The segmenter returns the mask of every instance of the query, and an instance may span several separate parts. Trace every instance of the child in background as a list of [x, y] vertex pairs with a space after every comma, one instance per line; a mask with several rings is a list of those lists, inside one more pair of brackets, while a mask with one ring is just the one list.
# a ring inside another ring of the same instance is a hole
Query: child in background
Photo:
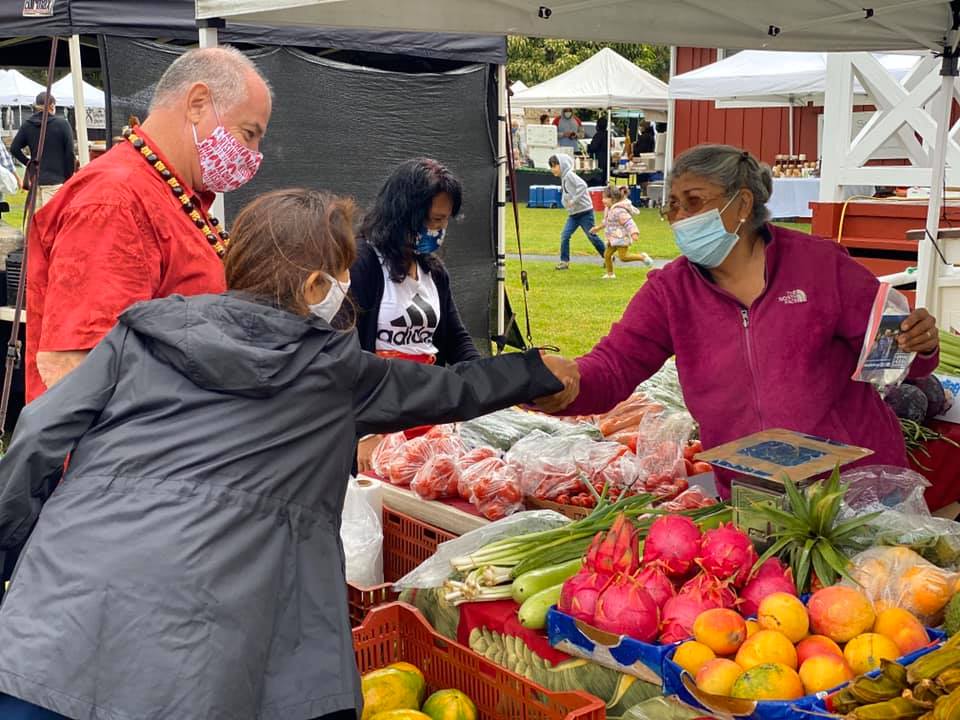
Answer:
[[605, 248], [603, 241], [594, 233], [595, 214], [586, 182], [573, 171], [573, 159], [565, 154], [551, 156], [548, 161], [553, 175], [561, 178], [562, 194], [562, 204], [569, 214], [561, 234], [560, 261], [556, 267], [557, 270], [565, 270], [569, 268], [570, 253], [570, 238], [578, 227], [582, 229], [600, 256], [604, 256]]
[[642, 261], [648, 268], [653, 266], [652, 258], [646, 253], [635, 254], [629, 252], [630, 243], [639, 241], [639, 232], [632, 216], [639, 212], [628, 199], [629, 188], [625, 186], [619, 187], [609, 185], [604, 189], [602, 197], [605, 208], [602, 225], [591, 228], [591, 232], [597, 232], [602, 229], [606, 240], [606, 247], [604, 255], [605, 273], [601, 279], [614, 279], [613, 258], [616, 254], [622, 262]]

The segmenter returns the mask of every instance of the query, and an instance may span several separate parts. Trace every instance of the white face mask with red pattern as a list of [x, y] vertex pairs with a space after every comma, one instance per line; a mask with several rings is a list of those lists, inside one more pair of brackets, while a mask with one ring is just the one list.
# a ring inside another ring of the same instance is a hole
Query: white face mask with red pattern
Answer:
[[201, 169], [201, 179], [205, 189], [214, 192], [229, 192], [237, 189], [251, 180], [258, 171], [263, 155], [244, 146], [223, 126], [214, 104], [214, 111], [217, 117], [218, 125], [210, 135], [201, 141], [198, 137], [196, 125], [192, 126]]

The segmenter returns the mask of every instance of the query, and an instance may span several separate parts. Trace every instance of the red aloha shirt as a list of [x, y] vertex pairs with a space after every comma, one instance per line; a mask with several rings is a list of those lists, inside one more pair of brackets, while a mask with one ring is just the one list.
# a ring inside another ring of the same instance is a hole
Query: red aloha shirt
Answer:
[[[160, 175], [129, 142], [122, 142], [73, 176], [35, 218], [28, 247], [27, 288], [26, 399], [28, 403], [47, 390], [35, 365], [37, 352], [90, 350], [112, 329], [121, 313], [136, 302], [177, 294], [192, 295], [223, 292], [226, 288], [222, 262]], [[193, 198], [206, 212], [214, 197], [205, 193]], [[153, 150], [157, 149], [139, 127], [136, 131]], [[160, 159], [172, 170], [170, 163], [159, 153]]]

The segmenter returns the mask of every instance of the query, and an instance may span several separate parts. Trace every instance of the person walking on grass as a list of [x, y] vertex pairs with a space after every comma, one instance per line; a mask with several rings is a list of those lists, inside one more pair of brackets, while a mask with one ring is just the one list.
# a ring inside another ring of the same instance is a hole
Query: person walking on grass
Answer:
[[595, 222], [595, 215], [586, 182], [573, 171], [573, 159], [565, 154], [551, 156], [548, 160], [552, 174], [561, 179], [562, 193], [562, 203], [569, 215], [561, 232], [560, 261], [556, 267], [557, 270], [565, 270], [569, 268], [570, 252], [570, 240], [577, 228], [581, 228], [601, 257], [605, 254], [605, 246], [602, 240], [593, 230]]
[[648, 267], [652, 267], [654, 260], [646, 253], [630, 253], [630, 244], [639, 240], [639, 231], [632, 217], [639, 212], [628, 199], [629, 190], [627, 186], [617, 187], [612, 184], [604, 188], [602, 198], [605, 209], [602, 224], [590, 229], [594, 233], [603, 230], [606, 242], [606, 248], [604, 254], [605, 273], [601, 279], [615, 279], [613, 268], [614, 254], [623, 262], [642, 262]]

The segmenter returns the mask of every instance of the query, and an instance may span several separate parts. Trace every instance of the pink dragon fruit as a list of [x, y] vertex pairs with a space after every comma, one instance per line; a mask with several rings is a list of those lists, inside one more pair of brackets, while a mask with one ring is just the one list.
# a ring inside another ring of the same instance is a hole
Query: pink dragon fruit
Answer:
[[631, 576], [620, 574], [614, 580], [600, 595], [597, 601], [593, 625], [599, 629], [618, 635], [625, 635], [644, 642], [652, 641], [656, 637], [659, 625], [659, 610], [653, 598]]
[[749, 537], [731, 523], [708, 531], [703, 534], [697, 563], [707, 572], [719, 578], [731, 579], [736, 587], [741, 587], [747, 582], [752, 568], [758, 559], [757, 554]]
[[564, 582], [557, 608], [562, 612], [589, 623], [593, 622], [598, 598], [603, 589], [610, 583], [611, 577], [584, 569]]
[[689, 593], [684, 595], [679, 594], [667, 600], [662, 610], [660, 642], [666, 644], [682, 641], [692, 637], [694, 622], [699, 615], [706, 610], [721, 607], [718, 603], [704, 596]]
[[646, 567], [635, 576], [638, 584], [646, 590], [654, 600], [659, 608], [662, 609], [667, 600], [671, 598], [676, 594], [676, 590], [673, 584], [659, 563], [655, 563]]
[[756, 615], [761, 601], [768, 595], [778, 592], [783, 592], [797, 596], [797, 592], [791, 569], [784, 566], [778, 558], [770, 558], [763, 563], [742, 589], [740, 596], [742, 602], [741, 611], [747, 616]]
[[693, 566], [699, 551], [701, 540], [701, 533], [698, 527], [690, 518], [680, 515], [666, 515], [655, 520], [650, 526], [644, 546], [643, 561], [645, 565], [660, 562], [670, 577], [683, 577]]
[[705, 572], [701, 572], [685, 583], [678, 591], [678, 595], [686, 595], [701, 596], [715, 603], [717, 607], [728, 608], [734, 608], [737, 603], [737, 595], [730, 582], [711, 575]]

